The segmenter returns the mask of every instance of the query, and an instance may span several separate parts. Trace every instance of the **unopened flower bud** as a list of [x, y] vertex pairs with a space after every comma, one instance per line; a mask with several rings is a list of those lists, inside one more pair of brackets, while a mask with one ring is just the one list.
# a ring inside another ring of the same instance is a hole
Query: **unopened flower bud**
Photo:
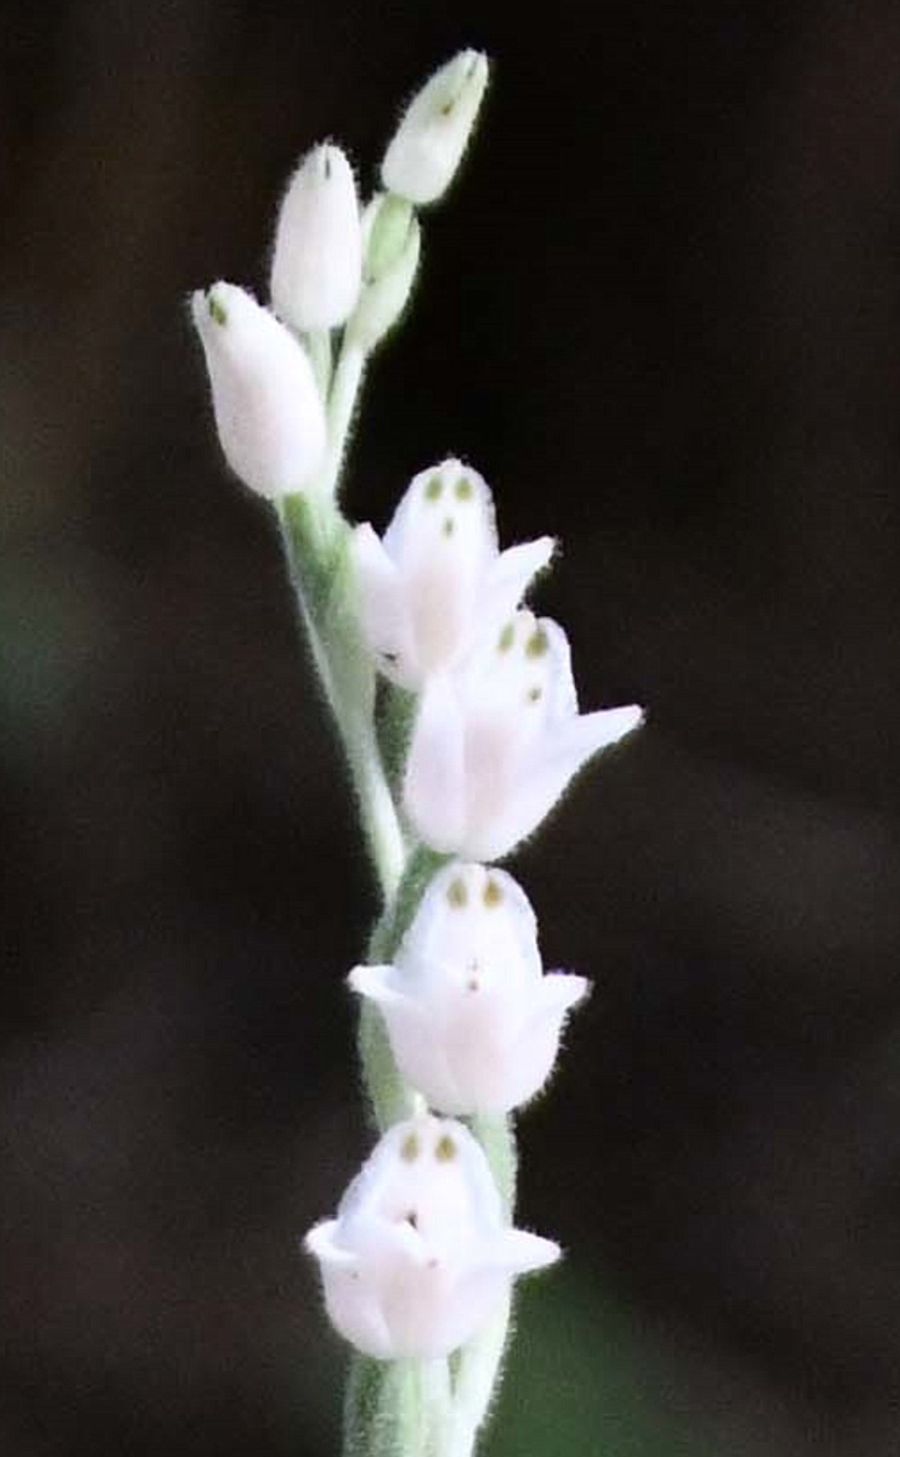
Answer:
[[300, 331], [329, 329], [344, 323], [352, 312], [360, 290], [362, 271], [361, 232], [356, 188], [352, 170], [342, 149], [326, 143], [308, 153], [291, 179], [281, 205], [277, 226], [271, 274], [271, 294], [274, 308], [281, 318]]
[[212, 389], [214, 413], [220, 442], [228, 464], [244, 483], [259, 494], [272, 498], [301, 491], [309, 485], [322, 461], [326, 444], [326, 425], [324, 411], [307, 354], [298, 339], [246, 291], [230, 283], [218, 282], [207, 291], [197, 290], [192, 297], [192, 314], [203, 345]]
[[388, 194], [375, 198], [362, 218], [365, 255], [363, 285], [355, 311], [348, 324], [348, 332], [364, 351], [370, 352], [398, 321], [408, 300], [418, 267], [421, 234], [418, 222], [411, 206], [401, 198]]
[[444, 193], [455, 175], [474, 125], [488, 77], [488, 58], [473, 49], [459, 53], [434, 74], [413, 98], [388, 148], [382, 166], [382, 180], [386, 189], [420, 205], [432, 202]]
[[359, 1350], [378, 1359], [439, 1358], [452, 1353], [483, 1328], [509, 1293], [514, 1276], [555, 1263], [561, 1251], [554, 1242], [509, 1226], [502, 1212], [501, 1200], [482, 1149], [468, 1130], [457, 1122], [426, 1116], [396, 1124], [384, 1135], [339, 1204], [337, 1218], [315, 1226], [306, 1237], [306, 1248], [319, 1260], [327, 1311], [337, 1330]]

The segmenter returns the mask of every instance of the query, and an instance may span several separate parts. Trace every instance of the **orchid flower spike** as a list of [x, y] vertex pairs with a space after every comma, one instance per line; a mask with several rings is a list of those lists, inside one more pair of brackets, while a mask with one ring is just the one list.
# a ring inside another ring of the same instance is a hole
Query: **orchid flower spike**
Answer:
[[327, 143], [309, 151], [292, 177], [282, 201], [277, 224], [270, 283], [273, 306], [280, 317], [299, 331], [326, 330], [344, 323], [355, 307], [362, 280], [362, 245], [358, 198], [352, 169], [342, 149]]
[[214, 414], [220, 441], [227, 462], [243, 482], [260, 495], [272, 498], [301, 491], [311, 483], [323, 459], [326, 443], [326, 425], [324, 412], [309, 360], [301, 343], [244, 289], [219, 281], [207, 291], [197, 290], [192, 297], [192, 313], [204, 350], [212, 390]]
[[590, 986], [584, 977], [559, 973], [543, 975], [534, 913], [521, 887], [504, 870], [457, 862], [449, 864], [432, 880], [392, 966], [357, 966], [348, 978], [351, 988], [380, 1007], [400, 1075], [437, 1110], [457, 1115], [505, 1113], [529, 1101], [544, 1086], [556, 1060], [564, 1017]]
[[385, 188], [419, 206], [435, 201], [446, 191], [456, 172], [473, 129], [488, 78], [488, 62], [486, 56], [474, 50], [463, 50], [432, 75], [411, 101], [389, 146], [382, 165], [382, 180]]
[[481, 475], [453, 458], [415, 475], [381, 541], [369, 523], [356, 527], [353, 543], [359, 588], [362, 629], [383, 674], [408, 689], [420, 689], [431, 675], [454, 667], [468, 654], [481, 634], [496, 636], [515, 609], [535, 574], [547, 565], [555, 548], [553, 538], [546, 536], [499, 552], [492, 495]]
[[384, 1136], [345, 1193], [335, 1219], [316, 1225], [305, 1238], [306, 1248], [319, 1260], [327, 1312], [338, 1331], [359, 1350], [378, 1359], [437, 1358], [450, 1354], [480, 1330], [509, 1293], [513, 1276], [552, 1264], [561, 1254], [556, 1243], [508, 1226], [485, 1155], [473, 1136], [460, 1123], [425, 1116], [394, 1125]]
[[416, 832], [432, 850], [480, 860], [500, 859], [535, 830], [559, 798], [576, 772], [596, 753], [637, 727], [644, 716], [637, 705], [579, 715], [566, 634], [554, 621], [521, 610], [472, 655], [458, 672], [435, 675], [425, 686], [413, 732], [404, 784], [404, 808]]

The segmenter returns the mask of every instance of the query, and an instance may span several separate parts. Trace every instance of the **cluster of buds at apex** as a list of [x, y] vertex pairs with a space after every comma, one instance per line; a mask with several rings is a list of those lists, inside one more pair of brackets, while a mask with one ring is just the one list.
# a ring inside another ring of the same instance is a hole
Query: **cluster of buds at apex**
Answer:
[[503, 1114], [528, 1102], [544, 1085], [555, 1064], [565, 1015], [585, 994], [590, 983], [580, 976], [558, 973], [543, 974], [534, 913], [520, 885], [501, 869], [457, 862], [445, 867], [431, 882], [392, 966], [358, 966], [350, 975], [350, 987], [379, 1006], [400, 1074], [437, 1111], [456, 1115]]
[[306, 1248], [319, 1260], [327, 1310], [336, 1329], [361, 1352], [379, 1359], [441, 1358], [462, 1346], [485, 1325], [509, 1293], [514, 1276], [552, 1264], [561, 1254], [556, 1243], [509, 1226], [483, 1150], [461, 1123], [425, 1116], [394, 1125], [384, 1136], [345, 1193], [335, 1219], [316, 1225], [306, 1237]]
[[311, 485], [324, 458], [327, 440], [325, 414], [309, 358], [299, 340], [245, 290], [223, 281], [196, 292], [192, 296], [192, 315], [204, 349], [212, 392], [214, 414], [220, 442], [228, 464], [245, 484], [260, 495], [273, 498], [302, 491]]
[[386, 189], [418, 205], [431, 203], [443, 195], [454, 177], [473, 129], [488, 78], [488, 61], [484, 55], [473, 50], [464, 50], [456, 55], [433, 75], [412, 99], [388, 148], [382, 166], [382, 181]]
[[327, 143], [311, 149], [291, 178], [282, 202], [277, 223], [270, 282], [273, 307], [280, 317], [300, 332], [329, 329], [344, 324], [355, 308], [362, 281], [362, 240], [356, 184], [348, 159], [339, 147]]
[[536, 829], [589, 758], [639, 726], [643, 712], [637, 705], [579, 714], [566, 633], [553, 621], [522, 610], [479, 646], [458, 671], [435, 674], [425, 684], [412, 736], [403, 789], [405, 811], [422, 841], [437, 851], [485, 861], [502, 858]]
[[432, 676], [460, 665], [482, 636], [497, 637], [515, 609], [536, 573], [547, 566], [554, 549], [554, 539], [546, 536], [499, 552], [492, 495], [482, 476], [458, 460], [450, 459], [414, 477], [381, 540], [368, 522], [356, 528], [354, 542], [362, 628], [381, 671], [393, 681], [409, 689], [420, 690]]

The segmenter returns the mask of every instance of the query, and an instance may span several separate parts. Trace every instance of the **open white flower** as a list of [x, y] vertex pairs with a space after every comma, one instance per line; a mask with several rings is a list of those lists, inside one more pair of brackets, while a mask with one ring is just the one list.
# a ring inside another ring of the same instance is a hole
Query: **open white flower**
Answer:
[[530, 1100], [547, 1081], [556, 1059], [564, 1017], [590, 985], [583, 977], [558, 973], [543, 975], [534, 913], [521, 887], [503, 870], [456, 862], [444, 868], [431, 882], [392, 966], [356, 966], [349, 979], [351, 987], [380, 1007], [399, 1072], [438, 1111], [455, 1114], [504, 1113]]
[[433, 74], [411, 101], [389, 146], [382, 165], [382, 180], [385, 188], [418, 205], [426, 204], [440, 197], [453, 179], [472, 131], [488, 79], [488, 62], [484, 55], [473, 50], [463, 50]]
[[521, 610], [482, 646], [457, 672], [437, 674], [426, 682], [413, 733], [404, 784], [404, 804], [411, 823], [424, 842], [433, 849], [477, 860], [499, 859], [532, 833], [557, 801], [575, 773], [598, 751], [618, 740], [641, 723], [642, 711], [637, 705], [579, 715], [566, 635], [554, 621]]
[[483, 1150], [462, 1124], [426, 1116], [395, 1125], [384, 1135], [341, 1201], [336, 1219], [316, 1225], [306, 1237], [306, 1247], [320, 1262], [326, 1306], [335, 1328], [361, 1352], [380, 1359], [436, 1358], [448, 1355], [471, 1338], [485, 1324], [509, 1292], [513, 1276], [552, 1264], [561, 1254], [556, 1243], [508, 1226]]
[[329, 329], [345, 322], [355, 307], [362, 281], [362, 245], [358, 198], [352, 170], [344, 152], [332, 143], [313, 147], [292, 176], [280, 207], [273, 256], [270, 285], [273, 305], [280, 317], [300, 331]]
[[514, 611], [534, 575], [548, 563], [554, 548], [553, 539], [547, 536], [499, 552], [492, 495], [482, 476], [455, 458], [415, 475], [381, 541], [368, 522], [355, 529], [354, 544], [363, 631], [383, 673], [407, 688], [420, 688], [430, 676], [459, 664], [482, 634], [496, 634]]
[[212, 391], [214, 413], [221, 446], [229, 465], [246, 485], [263, 496], [272, 498], [301, 491], [310, 484], [323, 459], [326, 442], [325, 415], [308, 357], [298, 339], [244, 289], [219, 281], [207, 291], [199, 290], [192, 295], [192, 313], [204, 350]]

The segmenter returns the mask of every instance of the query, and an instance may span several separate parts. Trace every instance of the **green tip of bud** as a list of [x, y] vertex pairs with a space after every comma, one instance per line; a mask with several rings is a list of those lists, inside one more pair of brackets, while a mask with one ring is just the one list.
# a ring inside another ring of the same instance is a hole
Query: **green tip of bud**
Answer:
[[512, 648], [515, 638], [515, 629], [514, 625], [511, 621], [502, 630], [498, 642], [498, 650], [502, 653], [508, 652]]
[[458, 500], [463, 501], [467, 501], [471, 499], [474, 494], [472, 482], [468, 478], [464, 477], [457, 482], [455, 489], [455, 493]]
[[221, 301], [214, 293], [210, 292], [207, 299], [207, 306], [209, 314], [215, 323], [221, 327], [223, 327], [227, 324], [228, 318], [227, 310]]
[[439, 475], [435, 475], [430, 478], [425, 488], [425, 496], [427, 500], [433, 502], [438, 500], [441, 496], [443, 489], [443, 483]]
[[401, 1147], [401, 1158], [405, 1161], [409, 1163], [416, 1161], [420, 1153], [420, 1144], [418, 1136], [415, 1132], [411, 1132], [406, 1137]]

